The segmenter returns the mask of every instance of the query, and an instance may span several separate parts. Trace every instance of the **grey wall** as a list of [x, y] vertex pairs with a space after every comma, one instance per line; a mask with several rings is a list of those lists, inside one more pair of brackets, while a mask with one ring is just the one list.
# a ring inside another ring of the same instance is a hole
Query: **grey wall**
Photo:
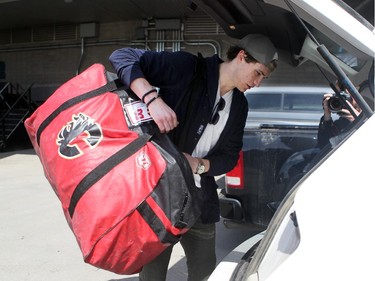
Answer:
[[[228, 47], [235, 41], [225, 35], [223, 31], [209, 18], [202, 16], [186, 19], [182, 22], [183, 30], [158, 30], [141, 21], [119, 22], [95, 25], [95, 36], [82, 38], [85, 32], [81, 26], [54, 27], [48, 32], [49, 36], [43, 37], [47, 33], [33, 29], [24, 32], [23, 39], [21, 35], [16, 43], [8, 40], [7, 34], [0, 34], [0, 60], [5, 66], [5, 81], [19, 84], [26, 88], [33, 84], [32, 89], [33, 100], [44, 101], [59, 86], [94, 63], [101, 63], [110, 71], [114, 71], [108, 61], [108, 57], [115, 49], [130, 46], [155, 50], [165, 50], [169, 51], [182, 50], [194, 53], [200, 52], [206, 57], [218, 52], [223, 59]], [[271, 78], [264, 82], [265, 85], [284, 84], [309, 84], [320, 85], [326, 83], [321, 74], [312, 63], [303, 63], [299, 68], [295, 69], [281, 60], [277, 70], [273, 73]]]

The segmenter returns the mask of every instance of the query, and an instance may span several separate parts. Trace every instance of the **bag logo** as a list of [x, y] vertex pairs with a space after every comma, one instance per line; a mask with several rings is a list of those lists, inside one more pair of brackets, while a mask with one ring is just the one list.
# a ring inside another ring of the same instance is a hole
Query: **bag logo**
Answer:
[[92, 119], [88, 116], [83, 113], [79, 113], [78, 115], [72, 115], [72, 121], [69, 121], [60, 131], [57, 137], [56, 142], [59, 147], [58, 151], [61, 157], [69, 159], [73, 159], [83, 155], [82, 147], [89, 146], [89, 148], [93, 149], [99, 144], [103, 137], [101, 127]]
[[144, 170], [148, 169], [151, 165], [151, 161], [149, 157], [146, 153], [142, 152], [141, 152], [137, 155], [136, 160], [136, 165], [140, 168], [144, 169]]

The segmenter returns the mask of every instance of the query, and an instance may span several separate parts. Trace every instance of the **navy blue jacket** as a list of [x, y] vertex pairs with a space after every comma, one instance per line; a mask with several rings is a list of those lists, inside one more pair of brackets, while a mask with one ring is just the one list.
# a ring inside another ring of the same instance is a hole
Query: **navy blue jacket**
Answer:
[[[189, 124], [184, 124], [184, 115], [189, 104], [186, 99], [180, 99], [183, 94], [191, 95], [187, 90], [195, 78], [198, 65], [198, 56], [185, 52], [157, 52], [128, 48], [124, 48], [115, 51], [110, 57], [110, 61], [117, 72], [118, 76], [127, 87], [135, 78], [145, 78], [151, 85], [160, 88], [159, 94], [166, 103], [176, 112], [179, 123], [179, 126], [189, 125], [185, 144], [180, 148], [183, 152], [192, 153], [202, 134], [202, 128], [206, 127], [213, 110], [218, 88], [219, 66], [222, 61], [217, 55], [203, 59], [205, 65], [202, 81], [198, 86], [199, 93], [197, 102], [193, 104], [193, 118], [189, 120]], [[242, 145], [243, 133], [248, 110], [247, 101], [242, 92], [234, 89], [231, 109], [227, 123], [217, 143], [204, 158], [210, 160], [210, 168], [208, 172], [202, 175], [201, 179], [204, 201], [201, 218], [204, 223], [212, 223], [220, 220], [220, 213], [216, 182], [214, 176], [221, 175], [229, 171], [236, 165]], [[172, 138], [177, 145], [177, 140]], [[176, 106], [180, 100], [180, 105]]]

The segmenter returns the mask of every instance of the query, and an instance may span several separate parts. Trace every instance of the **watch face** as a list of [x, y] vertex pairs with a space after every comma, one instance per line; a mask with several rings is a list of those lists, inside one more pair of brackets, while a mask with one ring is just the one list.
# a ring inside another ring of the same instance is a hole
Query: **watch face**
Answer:
[[204, 173], [205, 167], [203, 164], [199, 163], [197, 170], [197, 173], [200, 174]]

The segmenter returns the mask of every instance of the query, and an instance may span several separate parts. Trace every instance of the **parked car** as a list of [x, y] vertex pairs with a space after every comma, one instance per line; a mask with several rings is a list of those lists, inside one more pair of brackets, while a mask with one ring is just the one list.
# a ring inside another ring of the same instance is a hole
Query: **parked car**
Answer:
[[249, 110], [246, 125], [246, 130], [253, 129], [258, 129], [266, 127], [283, 126], [310, 126], [314, 127], [318, 126], [319, 121], [323, 113], [322, 104], [322, 99], [324, 94], [332, 92], [331, 87], [305, 86], [263, 86], [259, 88], [254, 88], [245, 92], [246, 97], [249, 105]]
[[230, 172], [225, 175], [225, 187], [219, 195], [221, 212], [221, 216], [225, 219], [225, 223], [229, 226], [229, 221], [244, 222], [266, 227], [274, 213], [272, 207], [275, 202], [280, 202], [285, 194], [286, 184], [277, 183], [279, 171], [289, 157], [298, 152], [313, 149], [317, 146], [317, 134], [320, 119], [323, 113], [322, 104], [323, 95], [333, 90], [326, 87], [287, 87], [263, 87], [251, 89], [245, 93], [249, 106], [249, 110], [243, 138], [243, 146], [237, 166]]
[[[373, 115], [375, 34], [373, 25], [360, 16], [352, 7], [363, 10], [367, 15], [371, 10], [373, 22], [374, 1], [338, 0], [315, 1], [311, 0], [289, 0], [241, 1], [229, 0], [225, 1], [195, 0], [196, 4], [210, 13], [231, 36], [236, 37], [249, 32], [266, 32], [274, 39], [279, 49], [294, 43], [301, 48], [290, 47], [289, 51], [294, 58], [309, 59], [333, 73], [358, 104], [362, 111], [351, 124], [350, 130], [337, 143], [328, 145], [314, 157], [311, 167], [291, 188], [281, 202], [265, 231], [251, 238], [238, 247], [218, 265], [209, 280], [247, 280], [256, 281], [289, 280], [372, 280], [374, 275], [372, 257], [375, 251], [375, 229], [372, 224], [373, 216], [373, 162], [375, 158], [375, 119]], [[358, 85], [363, 81], [367, 82], [370, 95], [364, 98], [353, 85]], [[278, 40], [286, 34], [288, 35], [285, 44]]]

